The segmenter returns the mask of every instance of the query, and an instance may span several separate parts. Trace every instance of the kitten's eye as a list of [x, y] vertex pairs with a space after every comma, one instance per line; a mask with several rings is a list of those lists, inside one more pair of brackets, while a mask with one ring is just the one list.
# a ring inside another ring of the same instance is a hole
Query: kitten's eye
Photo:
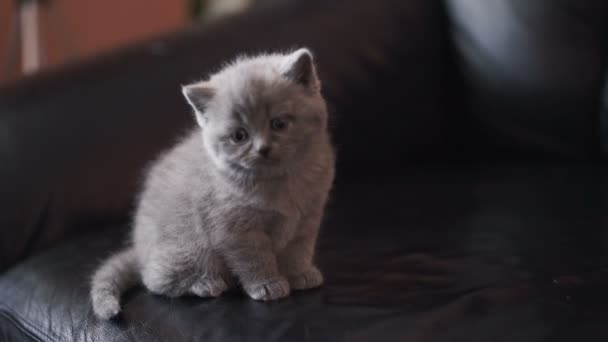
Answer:
[[275, 118], [270, 121], [271, 128], [276, 131], [281, 131], [287, 128], [287, 122], [284, 120], [279, 118]]
[[232, 136], [232, 140], [236, 143], [242, 143], [246, 141], [249, 137], [249, 136], [246, 130], [242, 128], [240, 128], [233, 132]]

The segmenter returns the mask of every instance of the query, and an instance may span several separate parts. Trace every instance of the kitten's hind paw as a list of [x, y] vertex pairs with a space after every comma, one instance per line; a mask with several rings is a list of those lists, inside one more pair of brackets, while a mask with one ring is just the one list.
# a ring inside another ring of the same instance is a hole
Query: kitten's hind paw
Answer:
[[191, 287], [191, 293], [197, 296], [202, 297], [217, 297], [219, 296], [228, 289], [228, 285], [223, 279], [219, 278], [206, 278], [202, 277]]
[[279, 277], [272, 280], [259, 284], [244, 286], [244, 289], [251, 298], [255, 300], [264, 301], [276, 300], [288, 296], [290, 292], [290, 288], [289, 283], [284, 277]]
[[296, 290], [303, 290], [307, 289], [314, 288], [321, 286], [324, 280], [322, 275], [318, 268], [314, 266], [301, 273], [289, 277], [289, 282], [292, 288]]

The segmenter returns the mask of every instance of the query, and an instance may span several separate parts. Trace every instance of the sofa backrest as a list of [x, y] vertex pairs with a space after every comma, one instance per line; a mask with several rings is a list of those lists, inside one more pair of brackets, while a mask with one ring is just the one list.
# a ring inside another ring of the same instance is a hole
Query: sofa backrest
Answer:
[[451, 33], [464, 85], [462, 94], [474, 136], [471, 144], [488, 147], [486, 153], [503, 157], [562, 158], [577, 160], [590, 160], [608, 157], [608, 113], [606, 96], [608, 56], [608, 2], [604, 0], [446, 0], [451, 26]]
[[180, 85], [199, 79], [238, 54], [306, 46], [310, 46], [316, 56], [325, 94], [332, 108], [332, 126], [338, 147], [340, 180], [363, 175], [384, 175], [407, 161], [423, 158], [443, 150], [448, 125], [445, 120], [449, 100], [447, 37], [441, 3], [437, 1], [299, 0], [272, 8], [264, 8], [212, 25], [196, 27], [126, 49], [88, 62], [35, 76], [0, 90], [0, 270], [31, 253], [74, 233], [128, 217], [144, 166], [194, 123], [190, 110], [182, 98]]
[[478, 159], [559, 158], [574, 160], [596, 160], [608, 155], [608, 101], [605, 87], [608, 40], [607, 2], [600, 0], [577, 2], [573, 0], [411, 0], [293, 0], [273, 8], [264, 8], [211, 25], [196, 27], [119, 51], [88, 62], [35, 76], [0, 90], [0, 271], [20, 259], [73, 233], [127, 218], [145, 165], [195, 122], [179, 90], [181, 84], [200, 79], [237, 54], [309, 46], [316, 55], [324, 92], [330, 104], [333, 130], [338, 151], [338, 182], [351, 183], [389, 177], [415, 162]]

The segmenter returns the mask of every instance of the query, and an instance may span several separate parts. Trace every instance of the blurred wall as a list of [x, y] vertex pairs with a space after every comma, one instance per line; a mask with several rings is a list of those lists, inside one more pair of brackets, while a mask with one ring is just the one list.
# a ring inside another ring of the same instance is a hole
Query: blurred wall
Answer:
[[9, 30], [11, 23], [11, 18], [13, 9], [13, 5], [12, 0], [0, 0], [0, 82], [4, 78], [2, 73], [4, 72], [7, 51]]
[[[40, 21], [41, 35], [47, 55], [44, 61], [44, 68], [69, 61], [74, 59], [88, 56], [139, 40], [148, 38], [166, 32], [176, 30], [184, 26], [187, 20], [187, 4], [185, 0], [50, 0], [50, 8], [44, 9]], [[14, 0], [0, 0], [0, 82], [7, 80], [5, 75], [9, 33], [14, 11]], [[9, 70], [13, 79], [18, 76], [18, 70]], [[75, 49], [68, 49], [71, 44]]]

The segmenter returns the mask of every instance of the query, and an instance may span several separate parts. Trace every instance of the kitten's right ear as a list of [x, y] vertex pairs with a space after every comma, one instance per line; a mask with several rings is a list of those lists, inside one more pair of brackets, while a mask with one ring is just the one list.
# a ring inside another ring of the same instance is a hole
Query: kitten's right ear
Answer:
[[215, 90], [209, 83], [205, 82], [200, 82], [198, 83], [191, 84], [182, 87], [182, 92], [188, 102], [195, 111], [197, 115], [197, 120], [204, 113], [207, 108], [209, 102], [215, 94]]
[[315, 91], [320, 91], [320, 82], [317, 75], [315, 66], [314, 65], [313, 56], [310, 50], [306, 48], [301, 48], [287, 56], [285, 64], [286, 70], [283, 74], [296, 83]]

